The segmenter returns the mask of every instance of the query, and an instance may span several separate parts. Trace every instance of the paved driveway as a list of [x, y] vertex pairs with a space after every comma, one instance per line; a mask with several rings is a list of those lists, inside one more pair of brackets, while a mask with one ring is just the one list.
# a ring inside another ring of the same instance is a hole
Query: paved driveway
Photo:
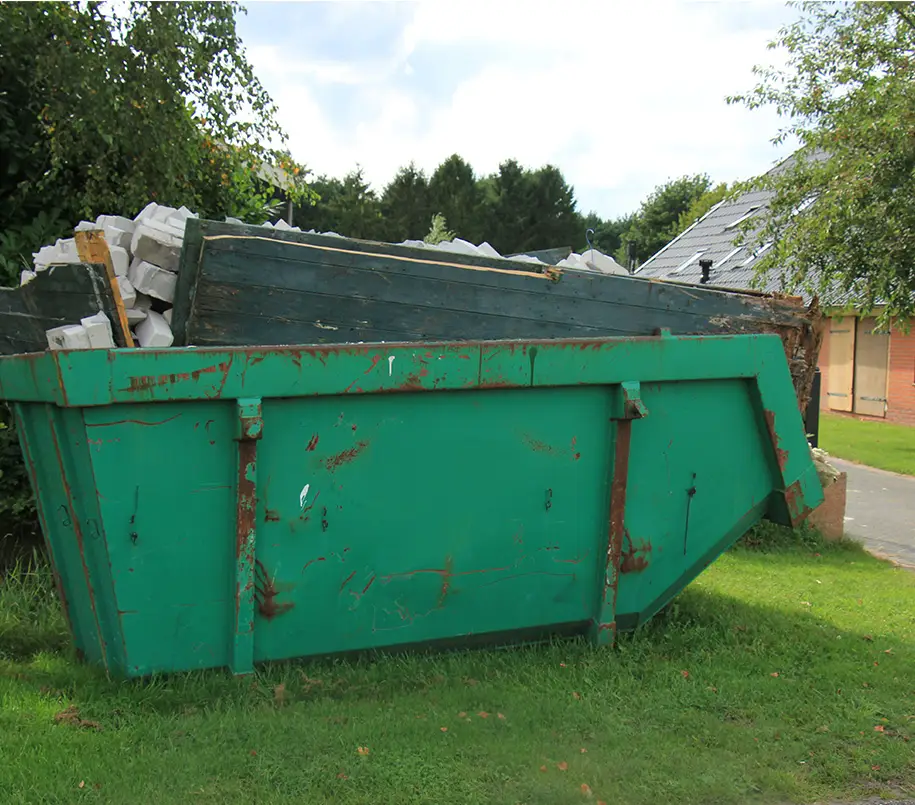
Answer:
[[890, 558], [899, 563], [915, 568], [915, 477], [903, 476], [843, 461], [830, 456], [829, 462], [848, 475], [845, 525], [846, 535], [862, 542], [873, 553]]

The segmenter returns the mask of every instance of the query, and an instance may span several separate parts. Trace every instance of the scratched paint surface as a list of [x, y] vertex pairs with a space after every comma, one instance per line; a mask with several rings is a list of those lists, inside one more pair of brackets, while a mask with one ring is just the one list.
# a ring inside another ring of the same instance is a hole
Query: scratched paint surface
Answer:
[[233, 401], [192, 403], [178, 408], [146, 404], [85, 409], [87, 443], [96, 485], [104, 492], [98, 503], [108, 527], [107, 538], [113, 584], [127, 649], [126, 663], [132, 673], [227, 664], [230, 637], [234, 628], [236, 467], [232, 455], [235, 409]]
[[676, 394], [658, 385], [644, 384], [640, 393], [650, 415], [633, 423], [621, 574], [617, 602], [617, 619], [627, 628], [653, 614], [733, 541], [735, 527], [741, 532], [760, 519], [772, 492], [772, 473], [764, 434], [757, 425], [749, 385], [741, 381], [680, 382]]
[[[598, 597], [594, 558], [605, 553], [610, 446], [609, 393], [606, 387], [556, 390], [397, 395], [372, 399], [332, 397], [303, 401], [271, 400], [264, 403], [264, 437], [259, 447], [259, 474], [262, 492], [258, 526], [258, 556], [276, 589], [276, 603], [291, 605], [283, 614], [257, 622], [255, 658], [265, 659], [423, 641], [439, 637], [584, 621], [592, 617]], [[549, 414], [559, 405], [562, 417]], [[300, 507], [303, 486], [309, 493]]]

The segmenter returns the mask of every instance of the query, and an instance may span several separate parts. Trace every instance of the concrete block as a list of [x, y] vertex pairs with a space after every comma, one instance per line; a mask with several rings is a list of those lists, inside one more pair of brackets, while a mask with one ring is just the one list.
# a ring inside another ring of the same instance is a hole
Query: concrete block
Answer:
[[162, 316], [171, 327], [172, 325], [173, 308], [169, 308], [163, 312]]
[[137, 293], [134, 308], [146, 312], [151, 308], [151, 298], [145, 294], [141, 293]]
[[125, 308], [129, 309], [135, 306], [137, 297], [137, 292], [127, 276], [118, 276], [118, 282], [119, 289]]
[[605, 274], [628, 275], [629, 272], [612, 258], [595, 249], [591, 249], [582, 254], [582, 260], [587, 267]]
[[165, 269], [174, 271], [178, 269], [182, 244], [182, 239], [173, 228], [141, 223], [136, 229], [133, 235], [131, 245], [131, 251], [134, 257]]
[[141, 347], [148, 348], [164, 348], [172, 345], [174, 338], [169, 325], [162, 315], [150, 310], [146, 319], [136, 326], [136, 335]]
[[81, 324], [75, 325], [66, 325], [48, 330], [46, 333], [50, 350], [66, 350], [89, 349], [90, 345], [87, 331]]
[[135, 289], [140, 292], [169, 303], [173, 302], [177, 280], [177, 274], [152, 263], [144, 261], [130, 265], [128, 276]]
[[87, 333], [90, 348], [115, 348], [110, 320], [106, 316], [102, 311], [92, 316], [83, 318], [80, 323]]
[[135, 306], [135, 307], [126, 309], [125, 311], [129, 327], [132, 328], [144, 320], [148, 314], [148, 309], [139, 308]]
[[485, 256], [496, 258], [501, 257], [500, 253], [493, 247], [489, 243], [484, 241], [477, 248], [480, 253]]
[[110, 248], [116, 247], [123, 248], [126, 252], [130, 249], [132, 238], [132, 231], [124, 230], [118, 227], [110, 226], [105, 226], [103, 229], [105, 239]]
[[125, 248], [118, 246], [109, 246], [109, 250], [115, 275], [119, 277], [126, 277], [130, 262], [129, 254]]

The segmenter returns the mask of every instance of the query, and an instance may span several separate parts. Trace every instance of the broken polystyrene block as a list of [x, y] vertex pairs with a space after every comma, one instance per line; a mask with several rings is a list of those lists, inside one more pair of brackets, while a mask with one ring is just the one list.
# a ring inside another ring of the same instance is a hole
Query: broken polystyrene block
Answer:
[[477, 248], [480, 253], [488, 257], [498, 258], [501, 257], [500, 253], [493, 247], [489, 243], [484, 241]]
[[543, 261], [538, 258], [534, 257], [530, 255], [518, 255], [506, 258], [513, 261], [534, 264], [543, 264]]
[[134, 222], [141, 222], [151, 218], [155, 213], [159, 205], [155, 202], [151, 202], [145, 206], [134, 219]]
[[22, 269], [20, 277], [20, 288], [37, 277], [37, 273], [26, 269]]
[[177, 270], [179, 265], [181, 249], [183, 241], [179, 233], [170, 227], [141, 223], [135, 230], [131, 244], [131, 251], [136, 258], [168, 270]]
[[143, 348], [162, 348], [171, 346], [174, 339], [170, 326], [161, 314], [150, 310], [145, 320], [137, 325], [136, 330], [137, 339]]
[[152, 301], [150, 297], [143, 293], [138, 292], [136, 295], [136, 300], [134, 304], [134, 308], [146, 312], [151, 308]]
[[111, 257], [113, 269], [116, 276], [124, 278], [127, 274], [130, 262], [129, 256], [127, 250], [119, 246], [109, 246], [109, 252]]
[[108, 317], [101, 311], [92, 316], [81, 319], [81, 326], [86, 330], [90, 348], [115, 348], [112, 331], [111, 324]]
[[161, 314], [163, 317], [171, 327], [172, 324], [173, 308], [169, 308]]
[[424, 248], [428, 245], [424, 241], [418, 240], [406, 240], [397, 245], [400, 245], [417, 248]]
[[595, 249], [591, 249], [582, 254], [582, 260], [588, 268], [607, 274], [628, 275], [629, 272], [612, 258]]
[[74, 227], [74, 231], [92, 231], [102, 228], [95, 222], [82, 220]]
[[127, 320], [130, 327], [133, 327], [144, 320], [148, 314], [148, 309], [133, 307], [125, 310]]
[[76, 325], [66, 325], [48, 330], [46, 333], [50, 350], [65, 350], [90, 349], [88, 333], [82, 325], [78, 324]]
[[136, 224], [134, 220], [123, 216], [115, 215], [99, 215], [96, 222], [100, 228], [104, 229], [111, 228], [115, 228], [129, 233], [133, 232]]
[[243, 225], [244, 223], [243, 221], [235, 217], [227, 216], [224, 221], [227, 223], [239, 225]]
[[147, 295], [169, 303], [173, 302], [178, 275], [159, 266], [146, 261], [134, 262], [129, 268], [128, 276], [135, 289]]
[[130, 249], [132, 238], [132, 231], [127, 231], [117, 227], [106, 225], [103, 229], [105, 239], [110, 248], [115, 247], [123, 248], [126, 251]]
[[125, 308], [131, 308], [135, 306], [137, 298], [137, 292], [127, 276], [119, 276], [117, 279], [120, 294], [122, 298]]
[[293, 228], [283, 219], [279, 219], [274, 225], [274, 229], [282, 231], [289, 231]]
[[171, 215], [165, 222], [169, 226], [180, 232], [183, 237], [187, 221], [191, 218], [196, 218], [199, 216], [182, 206]]
[[164, 205], [159, 205], [150, 217], [151, 221], [165, 222], [178, 211], [174, 208]]

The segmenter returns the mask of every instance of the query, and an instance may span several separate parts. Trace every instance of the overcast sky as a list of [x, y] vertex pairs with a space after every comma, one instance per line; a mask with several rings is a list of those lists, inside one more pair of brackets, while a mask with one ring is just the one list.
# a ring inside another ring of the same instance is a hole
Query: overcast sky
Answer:
[[751, 88], [753, 64], [771, 64], [780, 57], [765, 48], [780, 26], [794, 19], [797, 12], [771, 0], [626, 0], [422, 0], [418, 2], [309, 2], [248, 2], [240, 23], [242, 37], [258, 75], [277, 102], [293, 155], [317, 173], [341, 176], [359, 164], [379, 192], [399, 167], [413, 160], [429, 173], [449, 154], [459, 152], [479, 174], [495, 171], [500, 161], [512, 157], [529, 167], [555, 163], [574, 186], [580, 210], [611, 218], [632, 211], [653, 187], [670, 178], [703, 171], [719, 182], [761, 173], [790, 151], [770, 145], [779, 123], [772, 111], [726, 105], [725, 96]]

